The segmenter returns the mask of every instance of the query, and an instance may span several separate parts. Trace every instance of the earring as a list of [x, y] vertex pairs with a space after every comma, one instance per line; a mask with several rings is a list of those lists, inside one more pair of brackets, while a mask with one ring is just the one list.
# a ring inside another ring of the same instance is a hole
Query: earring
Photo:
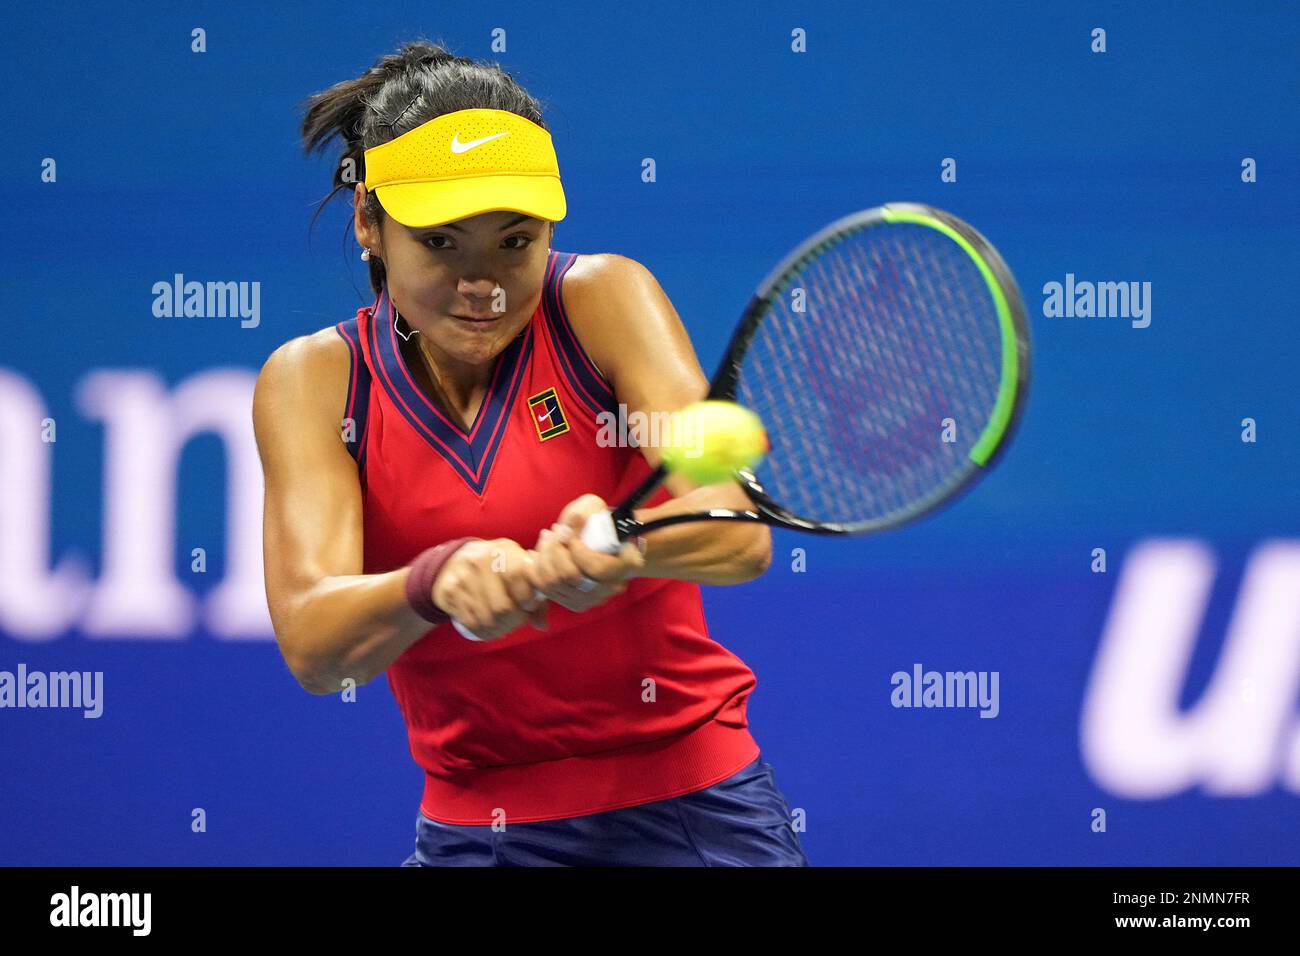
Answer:
[[369, 247], [365, 247], [363, 252], [361, 254], [361, 259], [368, 262], [371, 257], [371, 251]]

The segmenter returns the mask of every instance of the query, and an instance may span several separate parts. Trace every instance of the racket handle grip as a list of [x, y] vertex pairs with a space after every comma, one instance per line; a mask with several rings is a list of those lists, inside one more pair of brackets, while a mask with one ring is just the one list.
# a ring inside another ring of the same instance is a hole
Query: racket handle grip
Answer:
[[452, 618], [452, 622], [456, 630], [466, 639], [477, 642], [483, 640], [471, 631], [457, 619]]
[[[583, 544], [592, 550], [616, 555], [622, 546], [612, 519], [612, 512], [605, 510], [589, 516], [580, 535]], [[452, 622], [457, 631], [467, 639], [475, 641], [483, 640], [453, 617]], [[543, 592], [535, 590], [535, 597], [539, 600], [544, 599]]]
[[580, 536], [582, 543], [591, 550], [612, 554], [617, 554], [622, 546], [612, 519], [612, 511], [606, 510], [590, 515], [585, 524]]

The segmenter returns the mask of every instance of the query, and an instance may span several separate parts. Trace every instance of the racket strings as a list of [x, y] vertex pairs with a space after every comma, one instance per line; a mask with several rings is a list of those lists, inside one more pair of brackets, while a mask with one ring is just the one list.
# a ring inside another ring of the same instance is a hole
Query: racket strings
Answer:
[[981, 272], [968, 254], [947, 236], [922, 225], [896, 224], [868, 228], [843, 236], [783, 280], [784, 289], [760, 324], [741, 366], [736, 399], [756, 411], [766, 422], [772, 447], [757, 473], [768, 494], [790, 512], [822, 522], [849, 524], [902, 514], [943, 491], [970, 470], [969, 453], [992, 415], [1000, 377], [1000, 330], [995, 303]]

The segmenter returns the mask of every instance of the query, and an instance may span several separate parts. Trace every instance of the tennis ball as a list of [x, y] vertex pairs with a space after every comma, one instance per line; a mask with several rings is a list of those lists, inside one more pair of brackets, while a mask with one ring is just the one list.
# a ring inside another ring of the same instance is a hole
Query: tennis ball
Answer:
[[727, 481], [737, 469], [754, 467], [770, 449], [770, 443], [761, 420], [753, 411], [733, 402], [707, 399], [693, 404], [671, 414], [668, 434], [662, 445], [663, 461], [670, 471], [683, 475], [696, 484], [705, 485]]

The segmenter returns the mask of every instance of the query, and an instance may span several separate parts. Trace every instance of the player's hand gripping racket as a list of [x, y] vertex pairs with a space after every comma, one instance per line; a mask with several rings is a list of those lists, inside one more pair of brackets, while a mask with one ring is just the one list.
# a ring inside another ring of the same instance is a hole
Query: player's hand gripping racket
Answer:
[[669, 474], [662, 464], [620, 505], [589, 519], [580, 538], [591, 549], [615, 554], [625, 539], [679, 523], [706, 520], [751, 521], [818, 534], [863, 534], [889, 530], [930, 513], [962, 493], [989, 469], [1009, 440], [1028, 386], [1030, 351], [1024, 307], [1012, 274], [994, 247], [971, 226], [949, 213], [924, 205], [899, 203], [854, 213], [827, 226], [790, 253], [761, 283], [741, 318], [711, 384], [707, 398], [734, 401], [758, 413], [766, 427], [770, 449], [757, 466], [734, 473], [754, 505], [754, 511], [718, 509], [639, 522], [632, 512]]

